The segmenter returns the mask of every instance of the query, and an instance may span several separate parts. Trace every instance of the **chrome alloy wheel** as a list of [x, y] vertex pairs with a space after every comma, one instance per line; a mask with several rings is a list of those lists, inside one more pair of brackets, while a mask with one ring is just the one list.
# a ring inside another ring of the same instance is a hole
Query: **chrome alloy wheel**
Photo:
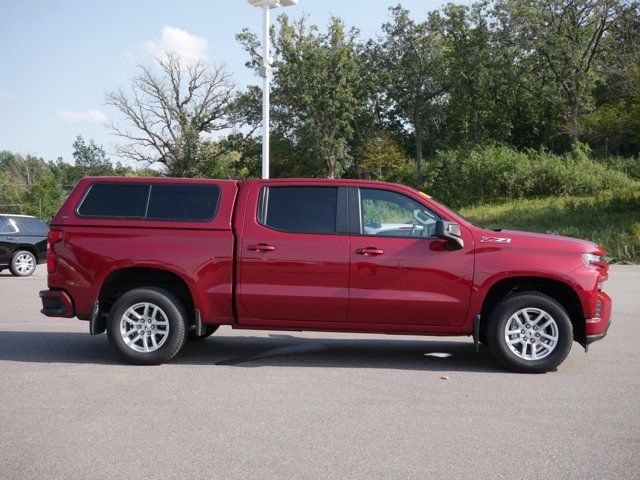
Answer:
[[35, 269], [35, 262], [33, 256], [27, 253], [20, 253], [16, 258], [14, 262], [14, 267], [17, 272], [21, 275], [26, 276], [32, 274]]
[[167, 341], [169, 332], [169, 323], [165, 312], [158, 306], [152, 303], [142, 302], [133, 305], [127, 309], [121, 318], [120, 323], [120, 334], [124, 342], [128, 347], [137, 352], [146, 353], [152, 352], [158, 349]]
[[504, 334], [505, 340], [510, 350], [519, 358], [529, 361], [539, 360], [544, 358], [551, 354], [557, 345], [559, 336], [557, 323], [550, 314], [545, 311], [538, 308], [524, 308], [514, 313], [506, 323]]

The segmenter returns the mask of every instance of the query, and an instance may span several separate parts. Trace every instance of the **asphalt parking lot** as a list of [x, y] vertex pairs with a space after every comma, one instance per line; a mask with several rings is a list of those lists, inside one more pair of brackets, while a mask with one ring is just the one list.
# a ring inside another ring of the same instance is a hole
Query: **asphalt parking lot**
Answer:
[[614, 299], [614, 323], [607, 338], [593, 345], [587, 355], [577, 343], [559, 371], [543, 375], [520, 375], [500, 371], [486, 350], [475, 355], [471, 340], [311, 333], [233, 331], [225, 327], [204, 342], [190, 343], [170, 364], [154, 367], [120, 365], [111, 354], [105, 335], [90, 337], [87, 323], [72, 319], [49, 319], [41, 315], [37, 292], [46, 286], [45, 269], [41, 266], [32, 278], [13, 278], [5, 271], [0, 276], [0, 479], [204, 478], [209, 479], [255, 478], [294, 479], [398, 478], [585, 479], [640, 478], [640, 266], [614, 266], [606, 289]]

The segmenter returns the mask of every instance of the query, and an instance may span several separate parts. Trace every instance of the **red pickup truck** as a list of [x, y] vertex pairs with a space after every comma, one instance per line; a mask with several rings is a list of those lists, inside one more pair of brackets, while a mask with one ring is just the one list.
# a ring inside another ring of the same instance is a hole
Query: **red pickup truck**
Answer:
[[221, 324], [244, 329], [303, 330], [451, 336], [464, 335], [489, 346], [497, 361], [508, 369], [523, 372], [544, 372], [554, 369], [566, 358], [574, 340], [586, 347], [607, 334], [612, 300], [601, 290], [609, 272], [602, 248], [585, 240], [513, 231], [484, 230], [419, 191], [401, 185], [357, 180], [297, 179], [234, 181], [199, 179], [95, 177], [81, 179], [52, 221], [48, 241], [48, 290], [40, 292], [44, 315], [88, 319], [91, 334], [107, 333], [110, 344], [125, 361], [138, 364], [159, 364], [174, 357], [187, 339], [201, 339], [213, 333]]

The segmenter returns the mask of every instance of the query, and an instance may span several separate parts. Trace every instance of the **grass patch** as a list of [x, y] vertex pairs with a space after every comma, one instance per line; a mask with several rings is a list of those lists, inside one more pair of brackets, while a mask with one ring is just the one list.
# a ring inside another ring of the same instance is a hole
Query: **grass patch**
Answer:
[[614, 262], [640, 263], [640, 190], [636, 189], [614, 191], [604, 191], [592, 196], [567, 196], [512, 200], [499, 203], [462, 208], [460, 212], [477, 225], [489, 228], [507, 228], [560, 235], [585, 239], [602, 245]]

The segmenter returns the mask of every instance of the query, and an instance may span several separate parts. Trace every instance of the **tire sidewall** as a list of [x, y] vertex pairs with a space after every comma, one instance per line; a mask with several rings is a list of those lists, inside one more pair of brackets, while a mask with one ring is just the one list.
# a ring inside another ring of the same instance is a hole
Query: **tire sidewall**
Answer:
[[[11, 259], [10, 270], [13, 275], [17, 276], [24, 277], [32, 275], [35, 271], [37, 266], [37, 260], [34, 254], [27, 250], [19, 250], [14, 253]], [[18, 257], [24, 254], [29, 255], [32, 259], [34, 267], [29, 273], [22, 273], [17, 270], [15, 263]]]
[[[107, 326], [107, 334], [109, 342], [122, 359], [130, 363], [142, 365], [155, 365], [163, 363], [173, 358], [183, 346], [186, 338], [186, 312], [180, 300], [172, 294], [164, 290], [151, 287], [138, 288], [125, 293], [114, 303], [109, 312]], [[120, 334], [120, 321], [126, 310], [133, 305], [141, 302], [148, 302], [156, 305], [162, 309], [166, 315], [169, 323], [169, 334], [167, 340], [159, 349], [149, 353], [135, 351], [126, 345]]]
[[[573, 342], [573, 328], [569, 317], [565, 309], [554, 299], [538, 292], [524, 292], [509, 296], [498, 305], [491, 314], [489, 334], [489, 345], [494, 356], [501, 364], [510, 370], [523, 373], [544, 373], [552, 370], [562, 363], [569, 353]], [[558, 328], [558, 342], [553, 351], [545, 358], [538, 360], [525, 360], [515, 355], [509, 348], [504, 337], [504, 333], [506, 324], [514, 313], [524, 308], [538, 308], [547, 312], [555, 321]]]

